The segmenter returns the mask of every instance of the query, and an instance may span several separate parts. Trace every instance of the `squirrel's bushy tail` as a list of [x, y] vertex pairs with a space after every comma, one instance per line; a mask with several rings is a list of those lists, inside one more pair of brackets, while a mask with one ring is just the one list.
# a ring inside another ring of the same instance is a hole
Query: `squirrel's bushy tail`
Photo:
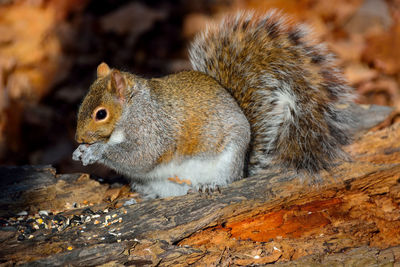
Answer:
[[249, 174], [253, 175], [273, 164], [279, 164], [299, 171], [304, 170], [310, 173], [329, 168], [335, 159], [346, 157], [341, 147], [349, 142], [348, 127], [350, 123], [350, 116], [342, 109], [338, 108], [338, 104], [347, 104], [352, 98], [352, 91], [335, 65], [333, 57], [321, 44], [316, 44], [311, 41], [305, 27], [301, 25], [292, 25], [278, 13], [273, 11], [265, 15], [258, 15], [248, 12], [225, 18], [220, 24], [210, 26], [194, 40], [189, 52], [193, 68], [212, 76], [232, 94], [242, 108], [250, 123], [252, 130], [252, 136], [249, 151], [248, 168]]

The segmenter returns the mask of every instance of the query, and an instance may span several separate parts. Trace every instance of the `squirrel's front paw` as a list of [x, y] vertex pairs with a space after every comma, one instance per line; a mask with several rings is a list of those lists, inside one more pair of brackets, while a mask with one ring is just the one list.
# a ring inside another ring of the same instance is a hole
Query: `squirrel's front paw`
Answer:
[[86, 144], [82, 144], [78, 146], [78, 147], [73, 153], [72, 159], [77, 161], [81, 161], [84, 166], [91, 164], [92, 164], [101, 160], [103, 148], [101, 144], [100, 143], [96, 143], [91, 145]]

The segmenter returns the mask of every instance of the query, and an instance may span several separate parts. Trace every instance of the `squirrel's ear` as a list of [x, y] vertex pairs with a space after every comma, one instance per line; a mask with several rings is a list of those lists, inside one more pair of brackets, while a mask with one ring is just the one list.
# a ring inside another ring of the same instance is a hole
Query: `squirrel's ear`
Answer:
[[110, 72], [111, 71], [109, 67], [106, 63], [102, 62], [97, 68], [97, 78], [102, 78], [108, 75]]
[[127, 87], [126, 81], [123, 75], [117, 70], [112, 70], [111, 73], [111, 88], [113, 88], [116, 92], [116, 94], [120, 100], [123, 100], [125, 95], [126, 85]]

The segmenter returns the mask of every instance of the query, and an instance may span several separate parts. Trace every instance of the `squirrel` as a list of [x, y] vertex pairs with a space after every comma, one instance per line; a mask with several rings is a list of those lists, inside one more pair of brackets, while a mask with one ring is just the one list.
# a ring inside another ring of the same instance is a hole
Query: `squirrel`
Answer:
[[225, 17], [222, 22], [210, 25], [196, 37], [189, 49], [189, 57], [193, 70], [185, 71], [159, 78], [146, 79], [130, 73], [111, 68], [104, 62], [97, 67], [97, 78], [90, 88], [79, 109], [77, 123], [76, 140], [80, 144], [73, 154], [73, 160], [82, 161], [83, 165], [101, 163], [122, 174], [132, 181], [132, 188], [150, 198], [173, 196], [186, 194], [190, 189], [215, 189], [247, 176], [256, 175], [269, 168], [276, 167], [316, 176], [322, 170], [329, 170], [337, 159], [346, 159], [347, 155], [341, 148], [352, 140], [348, 131], [351, 123], [350, 115], [337, 106], [352, 102], [353, 93], [336, 65], [334, 56], [322, 44], [313, 42], [306, 27], [301, 24], [290, 25], [286, 17], [273, 11], [265, 14], [245, 12]]

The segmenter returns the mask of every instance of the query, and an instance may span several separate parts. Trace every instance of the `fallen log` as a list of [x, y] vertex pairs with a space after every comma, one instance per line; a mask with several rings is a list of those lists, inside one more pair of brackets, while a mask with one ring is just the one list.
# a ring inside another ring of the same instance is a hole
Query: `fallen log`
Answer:
[[[185, 196], [145, 201], [129, 206], [124, 206], [100, 214], [88, 215], [90, 219], [81, 224], [69, 226], [60, 230], [40, 229], [31, 233], [27, 239], [18, 240], [19, 232], [11, 226], [0, 227], [0, 259], [2, 263], [50, 266], [71, 265], [89, 266], [107, 263], [111, 266], [128, 265], [222, 265], [246, 265], [290, 262], [299, 266], [324, 262], [328, 265], [336, 262], [357, 260], [382, 264], [400, 261], [399, 247], [400, 243], [400, 123], [378, 131], [364, 132], [388, 116], [389, 110], [374, 106], [357, 108], [355, 125], [356, 141], [346, 148], [353, 161], [341, 164], [328, 173], [321, 173], [322, 182], [315, 184], [300, 181], [297, 174], [280, 170], [270, 170], [257, 177], [250, 177], [236, 182], [218, 192], [207, 194], [194, 193]], [[46, 174], [62, 180], [67, 178], [50, 172]], [[3, 203], [0, 207], [12, 207]], [[4, 196], [1, 202], [8, 202]], [[13, 186], [9, 183], [4, 188]], [[71, 180], [78, 181], [79, 177]]]

